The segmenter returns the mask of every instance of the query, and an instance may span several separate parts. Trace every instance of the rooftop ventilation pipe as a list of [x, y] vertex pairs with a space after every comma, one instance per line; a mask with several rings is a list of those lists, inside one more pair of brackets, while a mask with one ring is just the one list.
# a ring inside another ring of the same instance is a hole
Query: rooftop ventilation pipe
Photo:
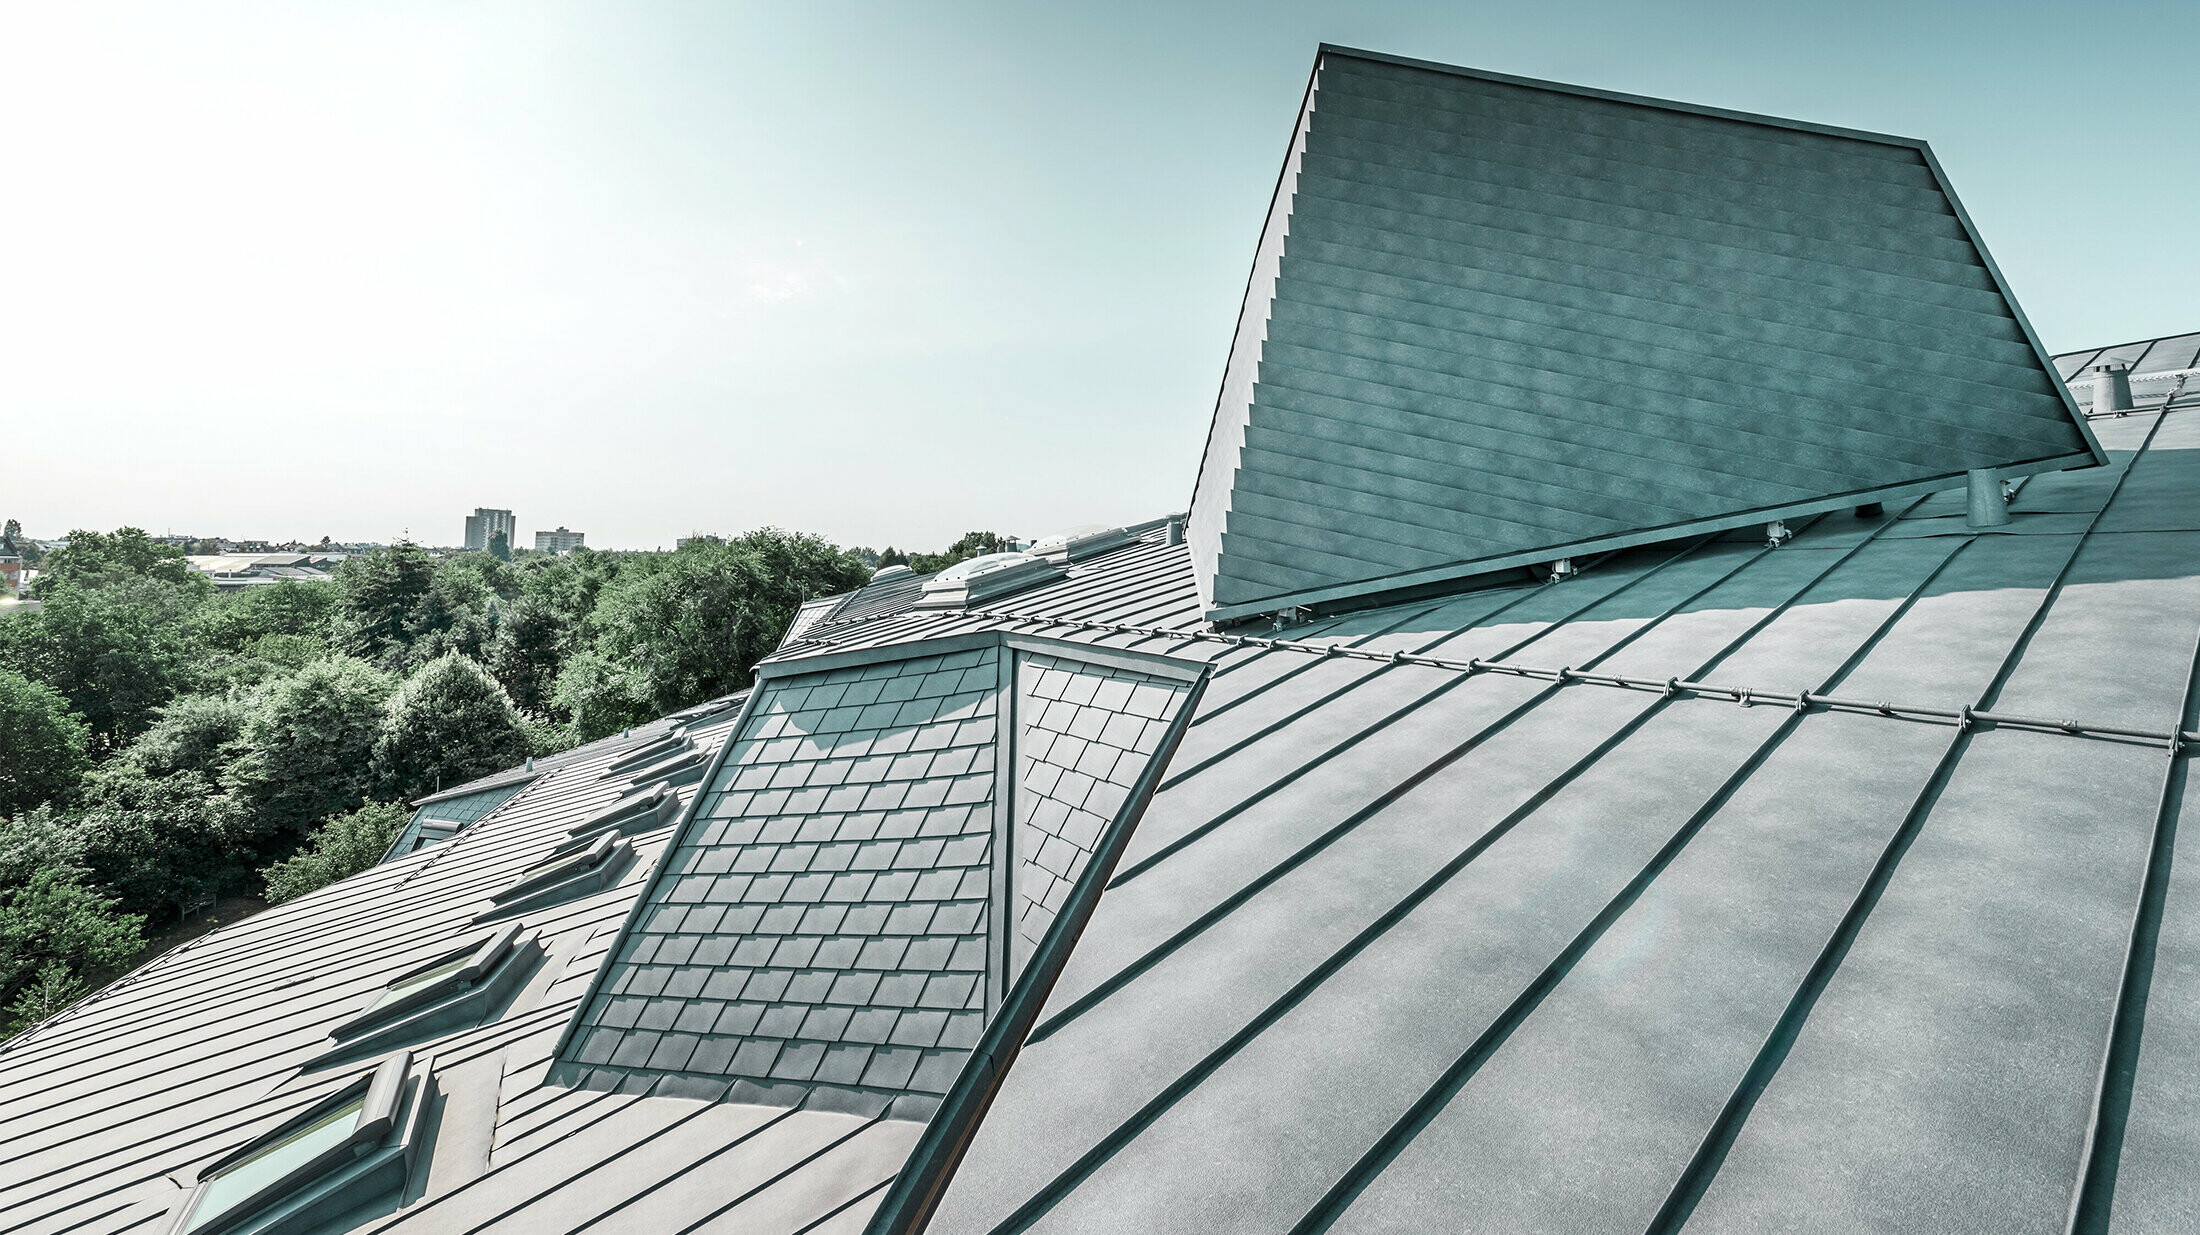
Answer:
[[1998, 468], [1971, 469], [1967, 472], [1968, 490], [1967, 525], [1974, 528], [2002, 526], [2010, 522], [2007, 504], [2011, 495], [2005, 490]]
[[2128, 364], [2112, 362], [2093, 366], [2089, 372], [2093, 386], [2092, 413], [2099, 414], [2129, 412], [2133, 407]]

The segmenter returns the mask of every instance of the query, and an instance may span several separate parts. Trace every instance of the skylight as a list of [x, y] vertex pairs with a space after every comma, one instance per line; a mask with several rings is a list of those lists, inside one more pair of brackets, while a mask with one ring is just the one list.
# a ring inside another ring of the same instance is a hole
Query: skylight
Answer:
[[951, 566], [925, 581], [921, 596], [915, 603], [915, 608], [963, 608], [997, 599], [1061, 577], [1061, 567], [1045, 559], [1022, 551], [983, 555]]
[[198, 1231], [267, 1191], [269, 1187], [334, 1150], [349, 1144], [357, 1131], [358, 1119], [366, 1103], [364, 1092], [311, 1123], [280, 1138], [209, 1181], [184, 1231]]
[[1032, 544], [1029, 553], [1061, 564], [1084, 560], [1135, 542], [1136, 537], [1123, 527], [1088, 524], [1064, 530], [1042, 538]]
[[628, 793], [568, 830], [570, 837], [580, 838], [616, 826], [622, 833], [647, 829], [671, 822], [678, 812], [680, 800], [669, 783], [660, 782]]
[[216, 1235], [249, 1222], [264, 1230], [311, 1208], [345, 1208], [404, 1187], [410, 1149], [427, 1104], [424, 1100], [425, 1077], [410, 1076], [410, 1053], [400, 1051], [291, 1119], [204, 1168], [199, 1182], [175, 1210], [166, 1231], [171, 1235]]
[[389, 981], [361, 1011], [336, 1027], [331, 1035], [337, 1044], [322, 1059], [357, 1056], [363, 1048], [408, 1045], [443, 1031], [447, 1026], [478, 1017], [491, 1001], [509, 992], [541, 949], [533, 939], [521, 941], [519, 924], [514, 923], [431, 958]]
[[577, 852], [570, 841], [527, 869], [511, 884], [490, 896], [490, 905], [475, 916], [477, 922], [504, 917], [594, 894], [615, 883], [635, 856], [632, 843], [607, 830]]

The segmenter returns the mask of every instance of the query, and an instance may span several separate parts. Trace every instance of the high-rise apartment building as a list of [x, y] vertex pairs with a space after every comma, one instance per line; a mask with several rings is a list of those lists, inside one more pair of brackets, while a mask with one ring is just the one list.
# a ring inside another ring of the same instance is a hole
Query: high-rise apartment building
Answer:
[[555, 554], [564, 554], [584, 545], [585, 533], [568, 529], [561, 525], [553, 531], [538, 530], [534, 535], [534, 547], [537, 551]]
[[469, 550], [486, 550], [495, 534], [501, 531], [504, 535], [508, 546], [514, 541], [516, 521], [511, 510], [476, 508], [473, 514], [466, 518], [464, 547]]

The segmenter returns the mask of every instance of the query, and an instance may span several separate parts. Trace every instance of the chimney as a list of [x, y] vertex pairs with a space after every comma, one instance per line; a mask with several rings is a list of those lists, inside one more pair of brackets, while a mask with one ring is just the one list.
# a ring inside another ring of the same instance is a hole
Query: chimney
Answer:
[[2093, 400], [2091, 410], [2092, 414], [2122, 413], [2129, 412], [2133, 408], [2128, 365], [2114, 362], [2093, 366], [2089, 371], [2093, 386]]

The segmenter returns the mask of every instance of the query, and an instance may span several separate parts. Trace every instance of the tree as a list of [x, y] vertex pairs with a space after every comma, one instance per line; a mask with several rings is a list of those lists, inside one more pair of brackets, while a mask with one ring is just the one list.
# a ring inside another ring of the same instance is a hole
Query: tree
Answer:
[[268, 687], [244, 725], [240, 754], [223, 775], [223, 785], [236, 795], [261, 852], [285, 848], [327, 817], [359, 806], [372, 783], [371, 759], [394, 684], [390, 676], [352, 657], [332, 657], [314, 663]]
[[148, 777], [131, 765], [117, 761], [92, 778], [83, 811], [64, 819], [89, 883], [115, 896], [123, 910], [162, 917], [176, 916], [202, 896], [215, 893], [242, 873], [242, 824], [232, 798], [217, 792], [207, 776], [193, 769], [162, 777]]
[[590, 647], [573, 655], [560, 669], [552, 699], [554, 708], [569, 717], [571, 735], [577, 743], [591, 741], [662, 715], [651, 703], [648, 682], [633, 666], [619, 664]]
[[804, 599], [855, 588], [868, 580], [871, 571], [858, 560], [818, 537], [766, 528], [724, 543], [694, 543], [641, 569], [630, 562], [603, 591], [591, 619], [590, 657], [575, 657], [561, 673], [555, 698], [575, 718], [578, 737], [586, 741], [638, 721], [747, 687], [754, 664], [773, 649]]
[[17, 997], [0, 1016], [0, 1035], [11, 1035], [54, 1016], [82, 998], [90, 990], [83, 979], [62, 962], [48, 962], [40, 967], [34, 977], [24, 985]]
[[511, 557], [511, 548], [509, 536], [500, 528], [490, 536], [487, 548], [487, 552], [496, 559], [508, 562]]
[[251, 710], [243, 698], [232, 695], [199, 694], [182, 697], [161, 708], [154, 723], [120, 752], [116, 762], [128, 764], [145, 776], [161, 777], [194, 770], [213, 778], [234, 753], [235, 744], [241, 739]]
[[32, 871], [24, 882], [0, 885], [0, 1004], [19, 1017], [18, 995], [35, 981], [53, 981], [46, 971], [55, 965], [79, 980], [88, 972], [124, 963], [144, 947], [141, 917], [118, 913], [113, 900], [90, 889], [67, 867], [48, 867]]
[[287, 578], [270, 585], [251, 587], [231, 596], [218, 598], [198, 611], [195, 623], [199, 637], [206, 645], [223, 651], [242, 652], [257, 640], [273, 635], [302, 636], [324, 646], [341, 597], [336, 583]]
[[370, 802], [354, 811], [334, 817], [311, 834], [301, 851], [263, 870], [266, 899], [272, 904], [290, 900], [377, 865], [409, 819], [409, 811], [400, 804]]
[[1012, 543], [1008, 538], [993, 532], [973, 531], [966, 533], [941, 553], [913, 555], [906, 562], [914, 572], [921, 574], [935, 573], [959, 562], [983, 555], [1010, 551]]
[[339, 598], [333, 625], [336, 645], [352, 655], [388, 666], [393, 647], [399, 664], [411, 638], [408, 623], [436, 578], [435, 560], [414, 542], [402, 540], [390, 546], [347, 559], [335, 572]]
[[[403, 647], [384, 659], [384, 667], [402, 673], [453, 652], [478, 661], [494, 632], [498, 597], [473, 569], [446, 566], [438, 570], [406, 621]], [[485, 555], [466, 555], [492, 562], [496, 560]]]
[[558, 673], [570, 644], [571, 623], [553, 604], [530, 595], [524, 595], [503, 608], [497, 631], [486, 652], [486, 666], [510, 695], [516, 707], [538, 713], [550, 707]]
[[[522, 579], [521, 596], [547, 604], [557, 612], [569, 628], [577, 633], [595, 609], [601, 590], [621, 572], [630, 555], [589, 550], [584, 545], [565, 555], [535, 559], [529, 561]], [[631, 555], [637, 559], [646, 560], [660, 555]]]
[[86, 767], [85, 753], [90, 731], [68, 708], [66, 699], [54, 689], [11, 670], [0, 668], [0, 751], [6, 752], [0, 759], [0, 818], [7, 818], [44, 803], [69, 800], [75, 793]]
[[57, 689], [89, 726], [101, 746], [113, 747], [142, 730], [155, 710], [173, 698], [189, 683], [192, 665], [183, 627], [198, 598], [190, 588], [143, 577], [116, 580], [95, 588], [66, 588], [54, 594], [39, 610], [0, 621], [0, 663]]
[[20, 545], [24, 538], [19, 520], [10, 518], [5, 521], [4, 527], [0, 527], [0, 554], [17, 555], [21, 553]]
[[505, 689], [476, 662], [452, 653], [429, 663], [408, 679], [388, 703], [387, 717], [373, 749], [377, 788], [391, 798], [409, 801], [520, 763], [532, 753], [529, 737]]
[[72, 589], [100, 588], [124, 580], [149, 579], [193, 589], [202, 597], [212, 589], [204, 578], [191, 570], [180, 548], [153, 540], [141, 529], [123, 526], [110, 535], [79, 529], [70, 532], [67, 546], [50, 554], [34, 587], [35, 595], [43, 600]]

